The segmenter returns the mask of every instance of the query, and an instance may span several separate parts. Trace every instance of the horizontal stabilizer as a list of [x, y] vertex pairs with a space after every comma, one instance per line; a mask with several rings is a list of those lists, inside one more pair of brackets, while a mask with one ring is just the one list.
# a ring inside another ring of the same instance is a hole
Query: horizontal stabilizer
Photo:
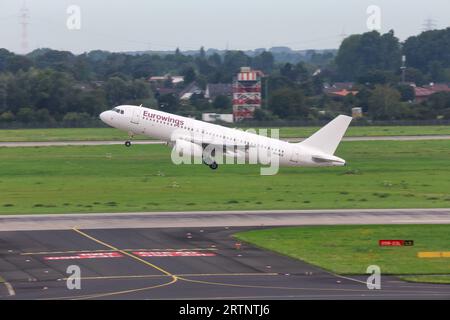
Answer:
[[321, 163], [338, 163], [344, 165], [345, 165], [346, 161], [338, 157], [331, 155], [312, 155], [312, 159], [316, 162]]

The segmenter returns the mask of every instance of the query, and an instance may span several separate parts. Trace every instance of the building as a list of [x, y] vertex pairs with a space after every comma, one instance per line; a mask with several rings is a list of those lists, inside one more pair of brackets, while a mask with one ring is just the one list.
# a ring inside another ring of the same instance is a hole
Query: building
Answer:
[[230, 98], [232, 98], [233, 94], [233, 88], [232, 84], [222, 83], [219, 83], [215, 84], [207, 84], [205, 92], [205, 98], [209, 100], [211, 102], [218, 96], [226, 96]]
[[323, 92], [327, 95], [333, 97], [344, 97], [350, 94], [354, 95], [358, 94], [358, 91], [353, 89], [353, 85], [355, 85], [351, 82], [337, 82], [332, 85], [326, 84], [324, 86]]
[[222, 121], [224, 122], [233, 123], [233, 114], [226, 114], [208, 113], [203, 113], [202, 116], [202, 120], [206, 122], [211, 122]]
[[160, 95], [165, 95], [170, 94], [177, 95], [179, 93], [179, 89], [173, 88], [168, 88], [162, 87], [160, 88], [156, 88], [155, 91]]
[[153, 76], [147, 79], [150, 83], [159, 84], [165, 83], [169, 79], [172, 85], [176, 85], [184, 82], [184, 77], [182, 76], [172, 76], [168, 74], [167, 75], [161, 76]]
[[353, 119], [362, 118], [363, 116], [362, 108], [360, 107], [356, 107], [352, 108], [352, 117]]
[[262, 72], [255, 70], [253, 70], [249, 67], [242, 67], [239, 73], [238, 73], [233, 81], [232, 87], [233, 95], [233, 115], [235, 121], [240, 121], [246, 119], [252, 119], [256, 109], [261, 108], [261, 80]]
[[415, 102], [422, 102], [426, 100], [432, 95], [438, 92], [450, 92], [450, 89], [449, 84], [438, 84], [430, 83], [432, 84], [421, 87], [414, 87], [415, 98]]
[[186, 86], [179, 94], [179, 99], [182, 101], [187, 101], [195, 94], [199, 94], [197, 95], [203, 94], [203, 90], [194, 82]]
[[344, 89], [337, 91], [329, 92], [326, 94], [332, 97], [344, 97], [351, 94], [353, 95], [357, 95], [359, 91], [353, 90], [350, 91], [346, 89]]

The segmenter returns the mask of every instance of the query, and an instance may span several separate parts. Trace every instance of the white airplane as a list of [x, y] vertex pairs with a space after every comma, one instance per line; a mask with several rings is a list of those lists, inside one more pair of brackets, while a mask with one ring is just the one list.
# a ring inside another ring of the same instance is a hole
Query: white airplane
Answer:
[[[173, 146], [175, 151], [189, 151], [190, 155], [202, 158], [202, 162], [208, 165], [213, 170], [218, 169], [218, 162], [214, 152], [205, 155], [205, 150], [212, 145], [217, 150], [224, 150], [225, 155], [247, 160], [254, 149], [261, 150], [270, 156], [276, 156], [280, 166], [342, 166], [346, 164], [345, 160], [333, 155], [353, 118], [344, 115], [340, 115], [302, 142], [296, 143], [291, 143], [245, 131], [226, 127], [139, 106], [127, 105], [122, 105], [100, 113], [100, 119], [110, 126], [128, 132], [130, 139], [135, 135], [143, 135], [162, 140]], [[264, 164], [261, 157], [257, 156], [256, 163]], [[124, 143], [127, 147], [131, 146], [131, 140]]]

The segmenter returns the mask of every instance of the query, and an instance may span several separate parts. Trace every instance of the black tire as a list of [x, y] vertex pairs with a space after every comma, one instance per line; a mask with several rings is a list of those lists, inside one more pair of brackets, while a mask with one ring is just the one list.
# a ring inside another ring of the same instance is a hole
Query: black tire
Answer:
[[218, 164], [215, 162], [214, 162], [208, 166], [213, 170], [216, 170], [218, 168]]
[[126, 141], [125, 144], [126, 147], [130, 147], [131, 146], [131, 142], [130, 141]]

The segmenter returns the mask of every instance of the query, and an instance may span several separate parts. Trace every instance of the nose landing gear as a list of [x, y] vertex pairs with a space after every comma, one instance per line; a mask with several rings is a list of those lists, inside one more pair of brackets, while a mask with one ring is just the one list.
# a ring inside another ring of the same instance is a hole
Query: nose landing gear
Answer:
[[132, 132], [130, 132], [128, 133], [129, 137], [129, 141], [128, 139], [124, 144], [126, 147], [130, 147], [132, 145], [131, 140], [133, 137], [134, 136]]

